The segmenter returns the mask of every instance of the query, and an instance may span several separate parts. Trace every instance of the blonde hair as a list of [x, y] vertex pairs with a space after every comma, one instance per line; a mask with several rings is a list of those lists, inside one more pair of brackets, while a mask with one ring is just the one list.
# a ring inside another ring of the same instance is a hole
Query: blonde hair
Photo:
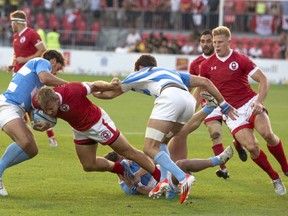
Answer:
[[41, 108], [42, 110], [43, 108], [44, 112], [47, 107], [51, 102], [52, 101], [56, 101], [57, 97], [57, 95], [56, 95], [54, 90], [50, 88], [46, 87], [42, 87], [39, 91], [37, 95], [37, 101]]
[[226, 36], [230, 41], [231, 39], [231, 32], [229, 28], [225, 26], [219, 26], [215, 28], [212, 30], [212, 35], [215, 36], [222, 35]]

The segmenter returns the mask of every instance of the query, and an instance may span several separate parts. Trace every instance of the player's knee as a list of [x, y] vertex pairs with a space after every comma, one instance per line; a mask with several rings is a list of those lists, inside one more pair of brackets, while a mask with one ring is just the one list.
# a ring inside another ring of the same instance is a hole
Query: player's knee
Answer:
[[187, 166], [185, 161], [187, 160], [181, 159], [183, 160], [178, 160], [177, 159], [176, 164], [179, 168], [185, 172], [187, 172], [188, 171], [186, 166]]
[[273, 142], [275, 139], [275, 135], [271, 132], [268, 131], [261, 134], [261, 135], [266, 142], [269, 143], [273, 143]]
[[29, 157], [30, 158], [31, 158], [35, 157], [38, 153], [38, 148], [35, 142], [28, 139], [26, 140], [22, 140], [21, 144], [18, 143], [18, 144]]
[[259, 143], [255, 141], [256, 142], [247, 142], [245, 146], [246, 149], [248, 149], [246, 150], [250, 152], [250, 154], [254, 154], [255, 155], [258, 151], [259, 153], [260, 148], [259, 147]]
[[90, 172], [95, 171], [93, 166], [92, 166], [88, 164], [82, 164], [82, 167], [85, 172]]
[[183, 168], [184, 160], [178, 160], [175, 162], [177, 166], [181, 169]]
[[216, 131], [212, 133], [211, 134], [210, 136], [212, 140], [215, 140], [221, 138], [221, 133], [218, 131]]
[[145, 145], [143, 149], [143, 151], [146, 155], [151, 156], [152, 154], [152, 152], [151, 145]]

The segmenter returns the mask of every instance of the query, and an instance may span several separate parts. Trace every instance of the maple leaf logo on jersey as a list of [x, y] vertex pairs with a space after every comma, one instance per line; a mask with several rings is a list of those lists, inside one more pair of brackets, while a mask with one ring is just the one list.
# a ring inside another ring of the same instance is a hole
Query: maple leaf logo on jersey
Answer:
[[101, 133], [101, 137], [105, 140], [107, 140], [111, 138], [111, 132], [107, 130], [106, 130]]
[[68, 112], [70, 109], [69, 105], [65, 104], [61, 104], [63, 105], [60, 105], [60, 110], [64, 112]]
[[24, 36], [23, 35], [20, 39], [20, 43], [24, 43], [26, 41], [26, 37]]
[[236, 62], [234, 61], [229, 64], [229, 69], [233, 71], [237, 70], [239, 68], [239, 64]]

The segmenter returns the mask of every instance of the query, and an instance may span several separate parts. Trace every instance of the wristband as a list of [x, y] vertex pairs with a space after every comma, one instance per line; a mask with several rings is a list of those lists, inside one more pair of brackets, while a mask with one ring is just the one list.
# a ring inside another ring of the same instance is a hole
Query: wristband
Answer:
[[208, 115], [214, 110], [214, 107], [210, 107], [206, 106], [203, 108], [202, 107], [202, 112], [203, 112]]
[[227, 103], [224, 99], [220, 104], [219, 102], [219, 106], [222, 106]]
[[225, 102], [225, 104], [221, 105], [220, 106], [221, 110], [223, 114], [228, 114], [229, 110], [231, 109], [231, 105]]

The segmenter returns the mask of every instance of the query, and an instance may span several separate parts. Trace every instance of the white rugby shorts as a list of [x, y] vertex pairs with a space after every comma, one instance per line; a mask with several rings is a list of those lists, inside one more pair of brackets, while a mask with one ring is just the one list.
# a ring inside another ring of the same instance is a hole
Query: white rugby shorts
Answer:
[[224, 116], [223, 119], [225, 119], [227, 125], [233, 135], [238, 131], [243, 128], [253, 128], [253, 124], [250, 120], [252, 116], [252, 110], [253, 112], [252, 105], [256, 99], [257, 99], [258, 95], [256, 95], [240, 108], [236, 109], [239, 116], [236, 120], [233, 120]]
[[154, 106], [152, 112], [150, 116], [151, 119], [165, 120], [166, 121], [177, 122], [183, 124], [184, 124], [191, 118], [195, 111], [196, 101], [194, 97], [190, 94], [190, 92], [174, 87], [170, 87], [168, 88], [167, 88], [162, 91], [160, 96], [155, 99]]
[[4, 101], [0, 100], [0, 127], [2, 131], [3, 126], [7, 123], [15, 119], [19, 118], [23, 118], [25, 114], [24, 110], [20, 108], [20, 107], [13, 104], [8, 103]]
[[74, 143], [79, 145], [84, 144], [95, 144], [98, 142], [104, 145], [109, 145], [113, 143], [118, 137], [120, 134], [120, 132], [116, 127], [114, 123], [106, 112], [102, 109], [101, 108], [102, 115], [99, 121], [88, 130], [84, 131], [78, 131], [74, 129], [73, 130], [74, 139]]

